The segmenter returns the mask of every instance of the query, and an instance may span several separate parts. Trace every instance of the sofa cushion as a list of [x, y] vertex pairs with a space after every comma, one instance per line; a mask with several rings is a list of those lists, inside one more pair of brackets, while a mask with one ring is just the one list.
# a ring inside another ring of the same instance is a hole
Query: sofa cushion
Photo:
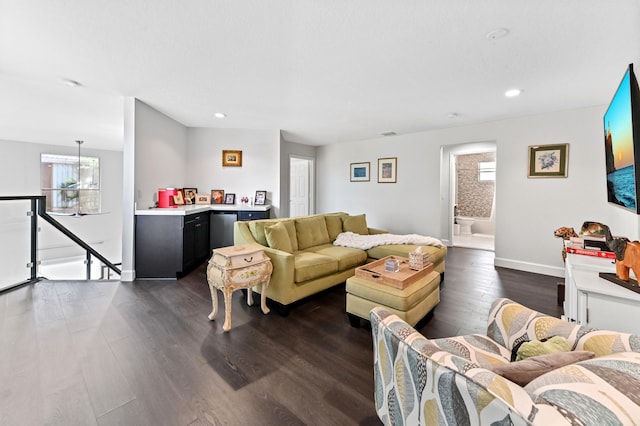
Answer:
[[[408, 258], [410, 252], [415, 251], [418, 245], [406, 244], [408, 245], [394, 244], [379, 246], [367, 250], [369, 258], [376, 259], [380, 259], [390, 255]], [[421, 246], [423, 253], [429, 253], [429, 261], [436, 265], [443, 261], [447, 253], [447, 248], [444, 246], [439, 248], [434, 246]]]
[[506, 364], [494, 366], [488, 369], [504, 377], [521, 386], [525, 386], [534, 379], [544, 374], [564, 366], [593, 358], [595, 354], [589, 351], [575, 351], [571, 352], [554, 352], [536, 356], [532, 356], [522, 360]]
[[338, 261], [338, 270], [342, 271], [362, 265], [366, 261], [367, 256], [365, 251], [357, 249], [339, 246], [334, 246], [330, 243], [325, 245], [308, 248], [306, 251], [324, 255], [334, 258]]
[[268, 244], [264, 228], [273, 224], [273, 223], [269, 222], [259, 221], [250, 221], [248, 225], [252, 235], [256, 241], [260, 244], [264, 246], [268, 246]]
[[296, 283], [299, 283], [331, 274], [338, 271], [338, 262], [335, 258], [311, 252], [296, 252], [294, 262], [295, 277], [294, 279]]
[[325, 219], [327, 228], [330, 242], [332, 242], [336, 239], [339, 234], [343, 232], [343, 218], [344, 214], [326, 214]]
[[293, 250], [290, 237], [285, 225], [282, 221], [273, 225], [264, 228], [267, 242], [269, 247], [291, 253], [293, 252]]
[[530, 357], [553, 353], [556, 352], [567, 352], [571, 350], [571, 345], [567, 339], [561, 336], [554, 336], [544, 340], [523, 341], [517, 349], [517, 354], [514, 361], [520, 361]]
[[304, 218], [295, 220], [296, 235], [298, 244], [298, 250], [304, 250], [307, 248], [330, 243], [329, 236], [324, 216], [314, 216], [312, 217]]
[[366, 221], [366, 217], [365, 213], [360, 215], [352, 216], [347, 216], [343, 218], [343, 224], [342, 228], [344, 232], [351, 232], [362, 235], [367, 235], [369, 234], [367, 225]]

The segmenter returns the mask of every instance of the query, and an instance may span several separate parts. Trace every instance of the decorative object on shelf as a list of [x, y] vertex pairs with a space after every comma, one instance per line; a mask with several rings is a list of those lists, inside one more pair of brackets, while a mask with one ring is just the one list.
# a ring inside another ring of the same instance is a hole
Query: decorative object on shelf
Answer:
[[194, 204], [202, 205], [206, 204], [210, 204], [210, 195], [208, 194], [196, 194], [196, 203]]
[[223, 150], [222, 155], [222, 165], [232, 167], [242, 167], [242, 151], [238, 150]]
[[569, 240], [573, 237], [578, 237], [578, 235], [572, 227], [560, 227], [554, 231], [554, 237], [558, 237], [563, 239], [563, 243], [562, 256], [563, 261], [566, 261], [566, 253], [567, 244], [564, 242]]
[[267, 191], [261, 190], [256, 191], [256, 192], [254, 204], [257, 205], [266, 205]]
[[235, 193], [226, 193], [224, 199], [224, 204], [235, 204]]
[[362, 162], [358, 163], [350, 163], [350, 182], [361, 182], [370, 181], [370, 162]]
[[175, 195], [173, 195], [173, 201], [175, 205], [183, 205], [185, 204], [184, 197], [182, 191], [183, 190], [178, 190], [177, 194]]
[[378, 158], [378, 183], [396, 183], [397, 179], [397, 157], [391, 158]]
[[248, 205], [249, 203], [249, 197], [245, 196], [242, 196], [240, 200], [242, 205]]
[[224, 202], [224, 190], [220, 190], [214, 189], [215, 190], [211, 190], [211, 204], [223, 204]]
[[186, 204], [196, 204], [196, 200], [197, 188], [184, 188], [182, 189], [183, 193], [183, 196], [185, 200]]
[[551, 144], [549, 145], [543, 145], [529, 146], [528, 167], [528, 178], [541, 178], [568, 177], [568, 158], [569, 144]]

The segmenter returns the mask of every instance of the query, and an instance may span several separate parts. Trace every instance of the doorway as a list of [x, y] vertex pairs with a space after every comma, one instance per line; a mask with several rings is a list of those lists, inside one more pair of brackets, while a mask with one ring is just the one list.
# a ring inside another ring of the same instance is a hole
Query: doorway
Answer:
[[[441, 203], [441, 226], [444, 231], [446, 245], [473, 248], [495, 251], [495, 234], [496, 164], [495, 160], [496, 150], [496, 142], [478, 142], [445, 146], [441, 146], [441, 192], [443, 196]], [[492, 163], [491, 171], [485, 168]]]
[[289, 217], [306, 216], [314, 213], [315, 209], [314, 200], [314, 159], [310, 158], [295, 156], [290, 156], [290, 187], [289, 192], [290, 196], [289, 207]]

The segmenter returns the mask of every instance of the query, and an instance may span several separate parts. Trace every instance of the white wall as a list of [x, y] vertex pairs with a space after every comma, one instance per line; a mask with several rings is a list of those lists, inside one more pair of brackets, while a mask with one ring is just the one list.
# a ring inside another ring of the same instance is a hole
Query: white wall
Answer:
[[[562, 277], [561, 241], [553, 237], [553, 231], [560, 226], [571, 226], [578, 229], [586, 219], [607, 223], [615, 234], [638, 239], [640, 221], [635, 214], [608, 204], [606, 197], [602, 117], [606, 107], [602, 106], [462, 127], [324, 146], [318, 149], [318, 212], [342, 210], [355, 214], [366, 213], [369, 225], [398, 233], [419, 233], [441, 238], [447, 236], [446, 219], [441, 217], [440, 204], [445, 195], [440, 192], [440, 146], [483, 141], [496, 141], [497, 150], [496, 213], [496, 265]], [[566, 179], [527, 179], [528, 145], [570, 143], [568, 175]], [[377, 158], [398, 157], [397, 184], [377, 184]], [[349, 163], [371, 161], [371, 182], [349, 182]]]
[[[280, 139], [279, 130], [227, 129], [205, 128], [188, 128], [187, 161], [188, 166], [183, 187], [196, 187], [199, 193], [210, 194], [211, 189], [221, 189], [228, 193], [236, 193], [236, 203], [239, 204], [241, 196], [254, 197], [257, 190], [266, 190], [268, 201], [272, 206], [272, 215], [277, 215], [280, 206], [279, 175], [280, 164], [278, 152]], [[242, 150], [242, 167], [222, 167], [222, 150]]]
[[[112, 262], [117, 263], [121, 260], [122, 199], [121, 195], [122, 179], [122, 152], [92, 149], [90, 141], [86, 141], [81, 150], [82, 156], [95, 156], [100, 158], [101, 184], [101, 205], [102, 215], [91, 215], [75, 218], [64, 216], [56, 216], [57, 220], [92, 246]], [[77, 156], [77, 147], [0, 140], [0, 195], [6, 196], [31, 195], [40, 195], [40, 154], [45, 153]], [[75, 248], [72, 242], [41, 219], [38, 222], [42, 230], [39, 237], [39, 245], [41, 260], [46, 260], [84, 254], [82, 250]]]

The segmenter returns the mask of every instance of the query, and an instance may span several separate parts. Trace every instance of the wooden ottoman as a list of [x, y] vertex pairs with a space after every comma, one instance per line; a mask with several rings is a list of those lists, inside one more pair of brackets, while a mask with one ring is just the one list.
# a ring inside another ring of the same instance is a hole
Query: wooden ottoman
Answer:
[[[346, 310], [352, 326], [360, 326], [360, 318], [368, 320], [370, 310], [377, 306], [385, 307], [411, 325], [415, 325], [433, 309], [440, 302], [440, 274], [432, 269], [418, 271], [411, 271], [405, 258], [399, 272], [384, 273], [384, 259], [380, 260], [356, 269], [356, 275], [346, 280]], [[397, 277], [401, 278], [396, 281], [386, 281], [385, 277]], [[411, 275], [410, 279], [403, 280], [403, 272], [405, 277]]]

